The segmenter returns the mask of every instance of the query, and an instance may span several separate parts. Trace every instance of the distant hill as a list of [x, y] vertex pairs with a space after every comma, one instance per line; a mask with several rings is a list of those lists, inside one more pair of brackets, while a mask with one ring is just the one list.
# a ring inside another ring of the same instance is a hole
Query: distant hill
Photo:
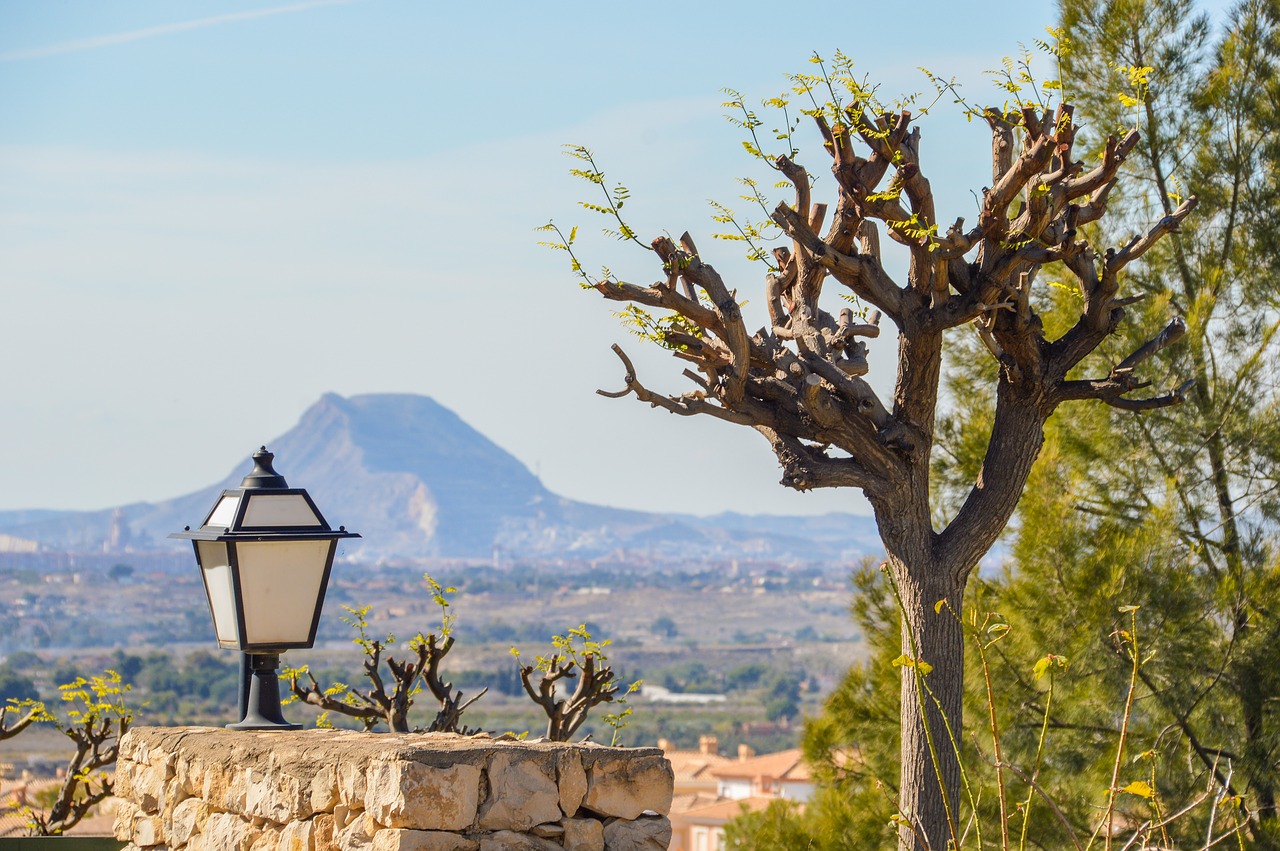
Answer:
[[[344, 546], [344, 555], [365, 560], [440, 557], [490, 558], [496, 549], [512, 557], [596, 557], [618, 552], [644, 553], [665, 558], [718, 556], [815, 561], [846, 560], [880, 547], [872, 519], [855, 515], [791, 517], [724, 514], [706, 518], [630, 511], [576, 502], [552, 493], [519, 461], [429, 397], [405, 394], [374, 394], [349, 397], [327, 394], [304, 413], [296, 426], [268, 444], [290, 484], [307, 488], [328, 519], [364, 535]], [[140, 503], [97, 512], [0, 511], [0, 534], [10, 540], [37, 542], [42, 548], [78, 552], [146, 551], [176, 545], [165, 536], [202, 520], [222, 489], [236, 487], [251, 467], [247, 456], [224, 480], [194, 493], [157, 503]]]

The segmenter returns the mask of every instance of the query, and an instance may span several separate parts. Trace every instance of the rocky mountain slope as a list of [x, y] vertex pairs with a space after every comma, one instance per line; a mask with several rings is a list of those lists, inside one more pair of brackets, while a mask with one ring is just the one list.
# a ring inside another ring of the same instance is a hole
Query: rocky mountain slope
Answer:
[[[364, 560], [443, 557], [490, 558], [496, 551], [511, 557], [594, 557], [622, 550], [665, 558], [715, 556], [815, 560], [849, 559], [880, 546], [871, 519], [850, 514], [800, 518], [728, 514], [707, 518], [628, 511], [576, 502], [549, 492], [524, 465], [429, 397], [403, 394], [377, 394], [343, 397], [329, 393], [307, 410], [295, 427], [269, 444], [290, 484], [307, 488], [330, 522], [361, 532], [363, 538], [348, 542], [344, 555]], [[247, 457], [223, 481], [191, 494], [158, 503], [142, 503], [96, 512], [0, 511], [0, 540], [38, 543], [42, 548], [84, 552], [148, 550], [175, 545], [165, 536], [202, 520], [222, 489], [235, 487], [252, 466]]]

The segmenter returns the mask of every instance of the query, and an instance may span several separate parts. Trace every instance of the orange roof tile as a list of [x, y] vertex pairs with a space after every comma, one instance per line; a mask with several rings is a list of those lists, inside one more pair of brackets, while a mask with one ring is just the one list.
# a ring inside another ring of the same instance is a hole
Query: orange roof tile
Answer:
[[802, 752], [799, 748], [763, 755], [742, 760], [733, 760], [729, 764], [711, 769], [710, 773], [717, 778], [738, 778], [753, 779], [760, 777], [801, 782], [807, 782], [812, 778], [807, 766], [803, 761]]
[[726, 765], [736, 761], [728, 757], [717, 754], [708, 754], [697, 751], [680, 751], [667, 751], [664, 755], [671, 765], [676, 780], [690, 780], [707, 779], [709, 769]]
[[685, 812], [701, 808], [727, 799], [715, 793], [701, 792], [692, 792], [688, 793], [675, 793], [673, 797], [669, 813], [673, 817]]
[[725, 799], [699, 808], [687, 810], [681, 814], [681, 820], [687, 823], [718, 822], [726, 821], [742, 814], [744, 808], [749, 812], [757, 812], [765, 809], [772, 801], [785, 800], [774, 797], [750, 797], [743, 799]]

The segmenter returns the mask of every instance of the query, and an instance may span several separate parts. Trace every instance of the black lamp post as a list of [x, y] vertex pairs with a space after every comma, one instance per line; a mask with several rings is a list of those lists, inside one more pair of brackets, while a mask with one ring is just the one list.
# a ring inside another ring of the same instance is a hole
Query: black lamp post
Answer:
[[237, 488], [224, 491], [198, 530], [188, 528], [169, 537], [192, 540], [220, 647], [242, 651], [250, 682], [246, 696], [242, 679], [241, 720], [228, 729], [300, 729], [282, 718], [277, 670], [281, 651], [313, 646], [338, 539], [360, 537], [342, 527], [333, 531], [304, 489], [289, 488], [284, 478], [271, 467], [274, 456], [263, 447], [252, 456], [256, 465]]

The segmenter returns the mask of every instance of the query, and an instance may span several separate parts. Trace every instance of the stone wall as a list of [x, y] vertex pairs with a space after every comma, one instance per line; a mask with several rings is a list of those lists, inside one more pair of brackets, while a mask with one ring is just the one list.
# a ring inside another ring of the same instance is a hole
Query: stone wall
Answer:
[[622, 749], [589, 744], [524, 742], [446, 734], [375, 734], [330, 730], [252, 732], [190, 727], [186, 728], [134, 728], [123, 739], [116, 771], [116, 794], [122, 801], [115, 824], [116, 835], [132, 849], [165, 849], [193, 851], [581, 851], [660, 851], [669, 845], [673, 778], [669, 764], [657, 748]]

